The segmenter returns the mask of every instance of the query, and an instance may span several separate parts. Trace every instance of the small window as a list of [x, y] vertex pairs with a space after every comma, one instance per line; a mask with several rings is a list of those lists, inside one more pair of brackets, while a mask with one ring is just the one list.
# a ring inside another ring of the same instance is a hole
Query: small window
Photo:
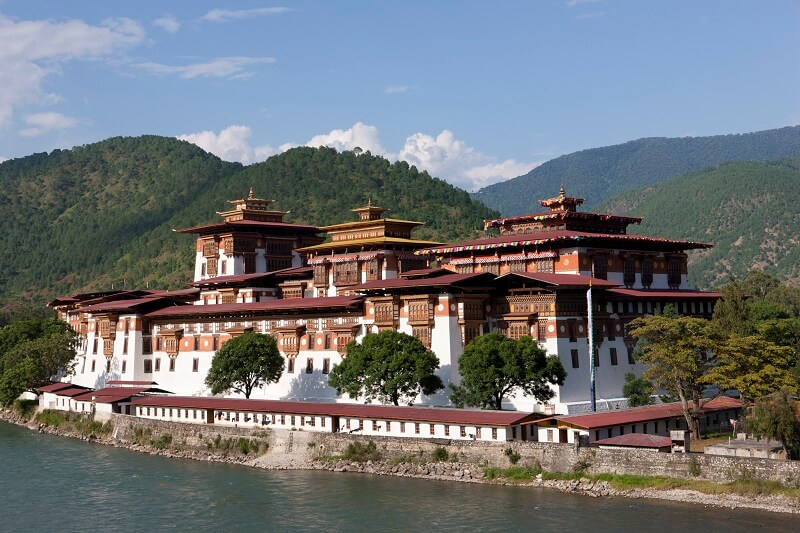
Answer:
[[432, 422], [430, 425], [429, 423], [429, 434], [431, 435], [435, 435], [435, 426]]
[[198, 372], [199, 368], [199, 358], [194, 358], [193, 360], [192, 371], [194, 372]]
[[289, 357], [288, 359], [287, 357], [287, 373], [294, 373], [295, 371], [295, 360], [293, 357]]
[[155, 361], [155, 372], [159, 372], [160, 370], [160, 358], [156, 358]]
[[109, 359], [106, 363], [106, 373], [110, 373], [111, 371], [111, 362]]
[[122, 352], [123, 354], [127, 354], [128, 352], [128, 338], [124, 338], [123, 341], [123, 347]]
[[314, 368], [313, 359], [314, 358], [308, 357], [306, 363], [306, 374], [310, 374], [313, 373]]
[[460, 437], [464, 438], [465, 436], [466, 438], [466, 429], [464, 426], [460, 426]]
[[403, 433], [405, 432], [405, 422], [400, 422], [400, 432]]
[[324, 358], [323, 360], [322, 373], [325, 374], [329, 374], [330, 370], [330, 358]]
[[152, 361], [151, 359], [148, 359], [144, 360], [144, 373], [152, 373]]
[[418, 423], [416, 423], [414, 424], [415, 428], [415, 434], [420, 434], [420, 424]]
[[576, 349], [571, 349], [572, 368], [579, 368], [579, 351]]
[[174, 358], [170, 358], [169, 361], [169, 372], [174, 372], [175, 370], [175, 360]]
[[491, 436], [492, 440], [497, 440], [498, 437], [497, 428], [491, 428]]
[[449, 425], [445, 424], [444, 427], [444, 434], [445, 436], [449, 436]]
[[371, 424], [372, 426], [372, 431], [378, 431], [378, 426], [377, 421], [373, 420]]
[[612, 366], [616, 366], [618, 363], [617, 353], [617, 349], [612, 347], [609, 351], [610, 353], [610, 361]]
[[123, 360], [122, 363], [121, 367], [121, 371], [122, 373], [126, 373], [126, 360]]
[[627, 353], [628, 363], [632, 365], [635, 364], [634, 354], [633, 352], [633, 348], [629, 347], [627, 347]]
[[96, 361], [94, 360], [92, 360], [91, 368], [91, 372], [95, 372], [96, 365]]

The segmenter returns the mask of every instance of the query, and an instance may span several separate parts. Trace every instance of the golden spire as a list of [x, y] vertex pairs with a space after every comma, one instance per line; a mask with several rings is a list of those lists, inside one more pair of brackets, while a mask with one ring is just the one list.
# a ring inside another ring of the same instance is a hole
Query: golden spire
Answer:
[[253, 199], [254, 197], [254, 193], [253, 188], [254, 187], [250, 186], [248, 199]]

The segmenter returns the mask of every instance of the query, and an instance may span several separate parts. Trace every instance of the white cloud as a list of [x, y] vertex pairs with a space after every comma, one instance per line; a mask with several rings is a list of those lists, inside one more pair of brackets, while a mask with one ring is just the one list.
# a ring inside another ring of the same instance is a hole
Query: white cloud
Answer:
[[165, 15], [165, 16], [154, 20], [152, 24], [158, 27], [169, 33], [177, 33], [180, 29], [181, 25], [175, 17], [171, 15]]
[[8, 160], [9, 158], [1, 156], [0, 157], [0, 163], [2, 163]]
[[380, 145], [378, 128], [358, 122], [347, 130], [335, 129], [328, 133], [314, 136], [304, 145], [313, 147], [326, 146], [334, 148], [340, 151], [347, 150], [351, 150], [358, 147], [365, 151], [369, 151], [377, 155], [386, 155], [386, 150]]
[[213, 9], [208, 12], [200, 19], [213, 22], [226, 22], [259, 16], [273, 15], [286, 13], [292, 11], [289, 7], [267, 7], [241, 10]]
[[249, 127], [240, 125], [231, 125], [218, 133], [207, 131], [180, 135], [176, 138], [195, 144], [208, 152], [212, 153], [224, 160], [240, 162], [244, 164], [249, 164], [263, 160], [279, 151], [268, 145], [252, 147], [249, 142], [252, 132]]
[[76, 19], [63, 21], [41, 20], [16, 20], [0, 14], [0, 70], [3, 74], [3, 82], [0, 86], [0, 128], [11, 124], [14, 111], [19, 106], [30, 103], [51, 103], [61, 97], [53, 94], [43, 94], [41, 84], [46, 76], [59, 72], [60, 64], [72, 60], [90, 60], [104, 58], [142, 42], [146, 33], [139, 23], [127, 18], [108, 19], [97, 25], [91, 25]]
[[597, 3], [602, 1], [604, 0], [566, 0], [566, 3], [568, 7], [575, 7], [579, 5], [586, 4]]
[[385, 94], [399, 94], [407, 92], [410, 88], [409, 86], [401, 85], [395, 85], [393, 86], [389, 86], [384, 89]]
[[221, 77], [228, 77], [234, 79], [242, 79], [250, 77], [255, 73], [246, 68], [252, 65], [274, 63], [276, 59], [269, 57], [252, 57], [240, 56], [238, 57], [226, 57], [216, 58], [209, 61], [180, 66], [168, 65], [151, 62], [140, 63], [135, 66], [154, 74], [163, 75], [175, 74], [184, 79]]
[[78, 125], [78, 120], [56, 112], [43, 112], [41, 113], [29, 114], [24, 117], [24, 121], [29, 127], [19, 131], [20, 135], [27, 137], [38, 136], [52, 131], [56, 131], [70, 128]]
[[[415, 133], [407, 138], [401, 151], [396, 154], [389, 152], [381, 145], [378, 128], [358, 122], [348, 129], [335, 129], [327, 133], [314, 136], [302, 145], [314, 147], [325, 146], [342, 151], [358, 147], [391, 160], [404, 160], [418, 168], [461, 188], [472, 191], [488, 185], [527, 173], [543, 162], [526, 162], [509, 159], [503, 161], [478, 151], [455, 138], [452, 132], [446, 129], [435, 137], [424, 133]], [[285, 143], [276, 148], [269, 146], [251, 147], [249, 139], [253, 131], [247, 126], [235, 125], [224, 129], [219, 134], [209, 131], [182, 135], [177, 138], [194, 143], [225, 160], [241, 162], [247, 164], [263, 160], [272, 155], [283, 152], [299, 145], [292, 143]]]
[[408, 137], [397, 157], [447, 181], [452, 184], [470, 191], [526, 173], [540, 163], [519, 162], [512, 159], [498, 162], [496, 158], [482, 153], [456, 139], [451, 131], [444, 130], [435, 137], [424, 133], [417, 133]]

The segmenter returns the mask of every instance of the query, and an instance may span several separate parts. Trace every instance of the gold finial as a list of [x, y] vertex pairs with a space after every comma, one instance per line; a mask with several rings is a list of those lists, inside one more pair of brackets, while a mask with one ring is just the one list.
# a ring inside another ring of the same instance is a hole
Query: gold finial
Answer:
[[371, 198], [368, 198], [368, 203], [367, 207], [371, 207]]
[[562, 184], [560, 188], [560, 196], [564, 197], [565, 195], [565, 190], [563, 184]]
[[248, 199], [253, 199], [254, 197], [254, 193], [253, 188], [254, 187], [250, 186]]

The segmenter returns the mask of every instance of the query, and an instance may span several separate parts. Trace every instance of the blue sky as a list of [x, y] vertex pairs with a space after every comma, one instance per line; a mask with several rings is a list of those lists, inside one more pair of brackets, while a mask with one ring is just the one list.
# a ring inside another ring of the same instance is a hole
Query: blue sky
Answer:
[[117, 135], [157, 134], [185, 138], [226, 159], [252, 163], [292, 146], [326, 144], [343, 150], [359, 146], [393, 159], [402, 158], [461, 187], [473, 189], [527, 172], [540, 162], [577, 150], [619, 143], [647, 136], [691, 136], [748, 132], [800, 123], [800, 2], [561, 0], [483, 2], [340, 1], [336, 2], [137, 2], [0, 0], [0, 159], [93, 142]]

